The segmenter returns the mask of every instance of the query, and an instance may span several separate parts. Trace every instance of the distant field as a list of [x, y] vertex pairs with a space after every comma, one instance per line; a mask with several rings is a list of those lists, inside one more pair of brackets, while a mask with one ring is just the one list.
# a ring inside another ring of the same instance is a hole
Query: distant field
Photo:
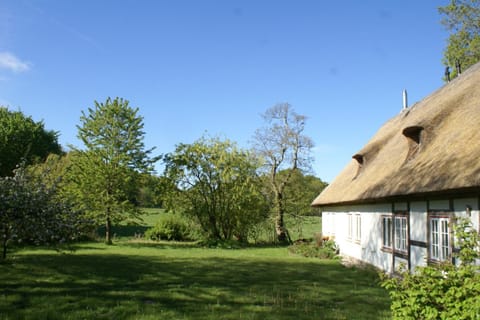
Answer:
[[379, 286], [376, 274], [369, 271], [344, 267], [337, 261], [311, 259], [289, 255], [285, 247], [256, 247], [232, 250], [199, 248], [189, 244], [135, 242], [131, 241], [121, 241], [112, 246], [96, 243], [87, 243], [76, 246], [76, 251], [59, 253], [40, 249], [25, 249], [13, 254], [7, 262], [0, 263], [0, 319], [246, 319], [359, 319], [389, 319], [389, 300], [386, 292]]
[[[165, 212], [163, 209], [153, 208], [145, 208], [141, 210], [145, 213], [141, 216], [142, 221], [135, 225], [127, 225], [113, 226], [113, 232], [117, 238], [129, 238], [139, 234], [143, 234], [147, 229], [155, 225], [160, 216]], [[287, 218], [286, 223], [293, 241], [302, 238], [313, 238], [315, 234], [321, 232], [321, 217], [315, 216], [302, 217], [302, 223], [298, 224], [295, 224]], [[273, 241], [274, 236], [273, 233], [273, 222], [269, 234], [264, 230], [260, 236], [259, 241], [266, 242]], [[104, 228], [100, 226], [99, 231], [100, 235], [104, 233]]]

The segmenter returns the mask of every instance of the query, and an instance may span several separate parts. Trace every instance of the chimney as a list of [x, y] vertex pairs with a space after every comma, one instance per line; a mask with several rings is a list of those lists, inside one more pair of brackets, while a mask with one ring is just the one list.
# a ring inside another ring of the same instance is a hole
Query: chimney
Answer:
[[405, 88], [403, 91], [403, 110], [406, 110], [408, 107], [407, 92]]

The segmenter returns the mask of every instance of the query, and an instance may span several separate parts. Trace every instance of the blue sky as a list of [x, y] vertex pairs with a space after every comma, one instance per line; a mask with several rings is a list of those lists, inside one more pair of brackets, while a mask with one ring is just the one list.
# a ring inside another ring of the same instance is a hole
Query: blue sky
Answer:
[[1, 0], [0, 5], [0, 104], [44, 121], [47, 128], [59, 131], [62, 145], [79, 145], [76, 135], [81, 111], [93, 106], [95, 100], [102, 102], [108, 97], [122, 97], [130, 101], [131, 106], [138, 107], [144, 119], [147, 146], [156, 148], [157, 153], [172, 152], [177, 143], [191, 143], [206, 132], [236, 141], [243, 147], [248, 147], [255, 130], [263, 124], [260, 114], [277, 103], [289, 102], [298, 113], [308, 116], [306, 133], [314, 140], [314, 173], [325, 181], [331, 181], [380, 127], [383, 123], [400, 112], [402, 105], [402, 90], [407, 88], [410, 105], [420, 100], [442, 86], [443, 67], [441, 59], [448, 35], [441, 25], [437, 8], [449, 1], [387, 0], [342, 1], [272, 0], [101, 0]]

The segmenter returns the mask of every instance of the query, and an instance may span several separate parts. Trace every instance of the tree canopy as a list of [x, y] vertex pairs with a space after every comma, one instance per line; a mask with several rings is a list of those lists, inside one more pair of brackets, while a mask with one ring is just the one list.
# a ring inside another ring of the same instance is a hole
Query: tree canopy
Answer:
[[99, 223], [105, 223], [106, 231], [105, 237], [107, 243], [112, 243], [111, 225], [130, 218], [135, 218], [138, 212], [135, 206], [138, 184], [141, 173], [153, 172], [153, 165], [159, 158], [150, 156], [154, 148], [146, 150], [144, 143], [143, 118], [138, 115], [138, 108], [131, 108], [128, 101], [120, 98], [108, 99], [103, 103], [95, 102], [95, 108], [89, 108], [87, 113], [82, 112], [78, 129], [78, 136], [85, 146], [84, 150], [76, 149], [72, 155], [72, 165], [69, 171], [70, 190], [83, 210], [89, 213], [90, 217]]
[[21, 111], [12, 111], [4, 107], [0, 107], [0, 176], [13, 176], [13, 170], [22, 163], [28, 165], [44, 161], [50, 153], [61, 154], [62, 149], [58, 141], [58, 132], [46, 130], [42, 121], [36, 122], [30, 117], [25, 116]]
[[[313, 200], [328, 184], [315, 176], [308, 174], [303, 174], [300, 170], [295, 170], [292, 174], [290, 181], [285, 188], [284, 205], [286, 212], [294, 217], [306, 216], [318, 213], [315, 208], [312, 208], [311, 204]], [[289, 174], [288, 170], [279, 172], [280, 177]]]
[[446, 66], [455, 67], [452, 71], [452, 77], [457, 76], [459, 72], [480, 61], [480, 0], [451, 0], [449, 4], [445, 6], [439, 7], [439, 12], [443, 17], [441, 22], [450, 33], [444, 53], [443, 62]]
[[265, 220], [267, 209], [262, 193], [262, 187], [257, 174], [257, 162], [250, 153], [240, 149], [233, 143], [227, 140], [223, 141], [217, 138], [208, 139], [202, 138], [191, 144], [179, 144], [173, 153], [167, 154], [164, 159], [166, 167], [165, 172], [166, 177], [171, 180], [174, 201], [173, 206], [182, 209], [184, 213], [196, 219], [203, 231], [209, 239], [218, 240], [229, 240], [234, 237], [246, 242], [249, 229], [260, 221]]

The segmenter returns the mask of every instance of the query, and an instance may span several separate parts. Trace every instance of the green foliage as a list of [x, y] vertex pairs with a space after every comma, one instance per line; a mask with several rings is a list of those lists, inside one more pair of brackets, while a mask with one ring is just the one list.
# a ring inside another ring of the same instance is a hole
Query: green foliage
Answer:
[[148, 229], [145, 233], [145, 238], [152, 240], [163, 240], [186, 241], [191, 240], [191, 238], [187, 221], [178, 214], [164, 213], [160, 217], [154, 227]]
[[462, 262], [458, 265], [447, 263], [416, 268], [415, 273], [411, 273], [403, 268], [398, 277], [383, 276], [382, 286], [388, 290], [392, 301], [391, 307], [393, 319], [423, 319], [427, 320], [446, 319], [477, 319], [480, 312], [480, 275], [478, 266], [473, 264], [478, 257], [479, 239], [478, 233], [472, 227], [469, 219], [459, 219], [455, 229], [457, 239], [460, 250], [457, 256]]
[[[305, 174], [298, 170], [294, 170], [291, 174], [289, 183], [286, 185], [283, 198], [286, 214], [296, 217], [300, 217], [314, 215], [320, 214], [318, 208], [312, 208], [311, 203], [328, 184], [324, 182], [319, 178], [312, 175]], [[279, 176], [283, 176], [288, 175], [290, 170], [287, 170], [279, 172]]]
[[165, 156], [165, 175], [169, 181], [170, 199], [167, 204], [167, 208], [178, 210], [195, 219], [209, 240], [230, 240], [234, 238], [246, 242], [251, 228], [266, 218], [267, 209], [265, 200], [262, 194], [261, 184], [256, 172], [258, 166], [254, 158], [247, 152], [240, 149], [233, 143], [227, 140], [223, 141], [217, 138], [202, 138], [191, 144], [179, 144], [174, 152]]
[[8, 242], [14, 241], [18, 243], [41, 244], [50, 244], [63, 243], [78, 238], [82, 233], [82, 226], [85, 225], [78, 212], [74, 211], [69, 203], [58, 197], [56, 185], [48, 186], [44, 184], [41, 178], [37, 178], [27, 173], [23, 168], [18, 168], [13, 177], [0, 177], [0, 233], [3, 251], [2, 258], [6, 258]]
[[[449, 4], [439, 8], [439, 12], [443, 15], [442, 23], [451, 34], [447, 42], [447, 46], [444, 51], [443, 63], [447, 66], [455, 67], [458, 62], [463, 70], [480, 61], [480, 0], [451, 0]], [[457, 71], [455, 68], [452, 72], [452, 77], [458, 76]]]
[[25, 116], [21, 111], [11, 111], [4, 107], [0, 107], [0, 176], [12, 176], [15, 168], [21, 163], [28, 165], [44, 161], [50, 153], [61, 154], [62, 150], [58, 140], [58, 132], [45, 130], [43, 122], [36, 122], [30, 117]]
[[323, 259], [333, 259], [337, 257], [338, 253], [338, 248], [336, 244], [333, 240], [326, 240], [328, 241], [323, 241], [319, 243], [316, 243], [312, 241], [296, 241], [293, 245], [289, 246], [289, 252], [306, 257], [309, 257]]
[[105, 223], [106, 242], [111, 244], [111, 224], [135, 218], [140, 214], [136, 207], [136, 198], [139, 187], [140, 174], [151, 172], [154, 164], [159, 158], [149, 158], [153, 149], [146, 150], [144, 145], [143, 118], [138, 115], [138, 108], [134, 109], [129, 106], [129, 102], [120, 98], [113, 99], [108, 98], [105, 103], [95, 102], [95, 108], [89, 108], [87, 113], [83, 112], [80, 120], [81, 124], [78, 128], [78, 135], [87, 150], [75, 150], [72, 154], [72, 165], [67, 174], [67, 190], [82, 210], [88, 213], [89, 217], [99, 223]]

